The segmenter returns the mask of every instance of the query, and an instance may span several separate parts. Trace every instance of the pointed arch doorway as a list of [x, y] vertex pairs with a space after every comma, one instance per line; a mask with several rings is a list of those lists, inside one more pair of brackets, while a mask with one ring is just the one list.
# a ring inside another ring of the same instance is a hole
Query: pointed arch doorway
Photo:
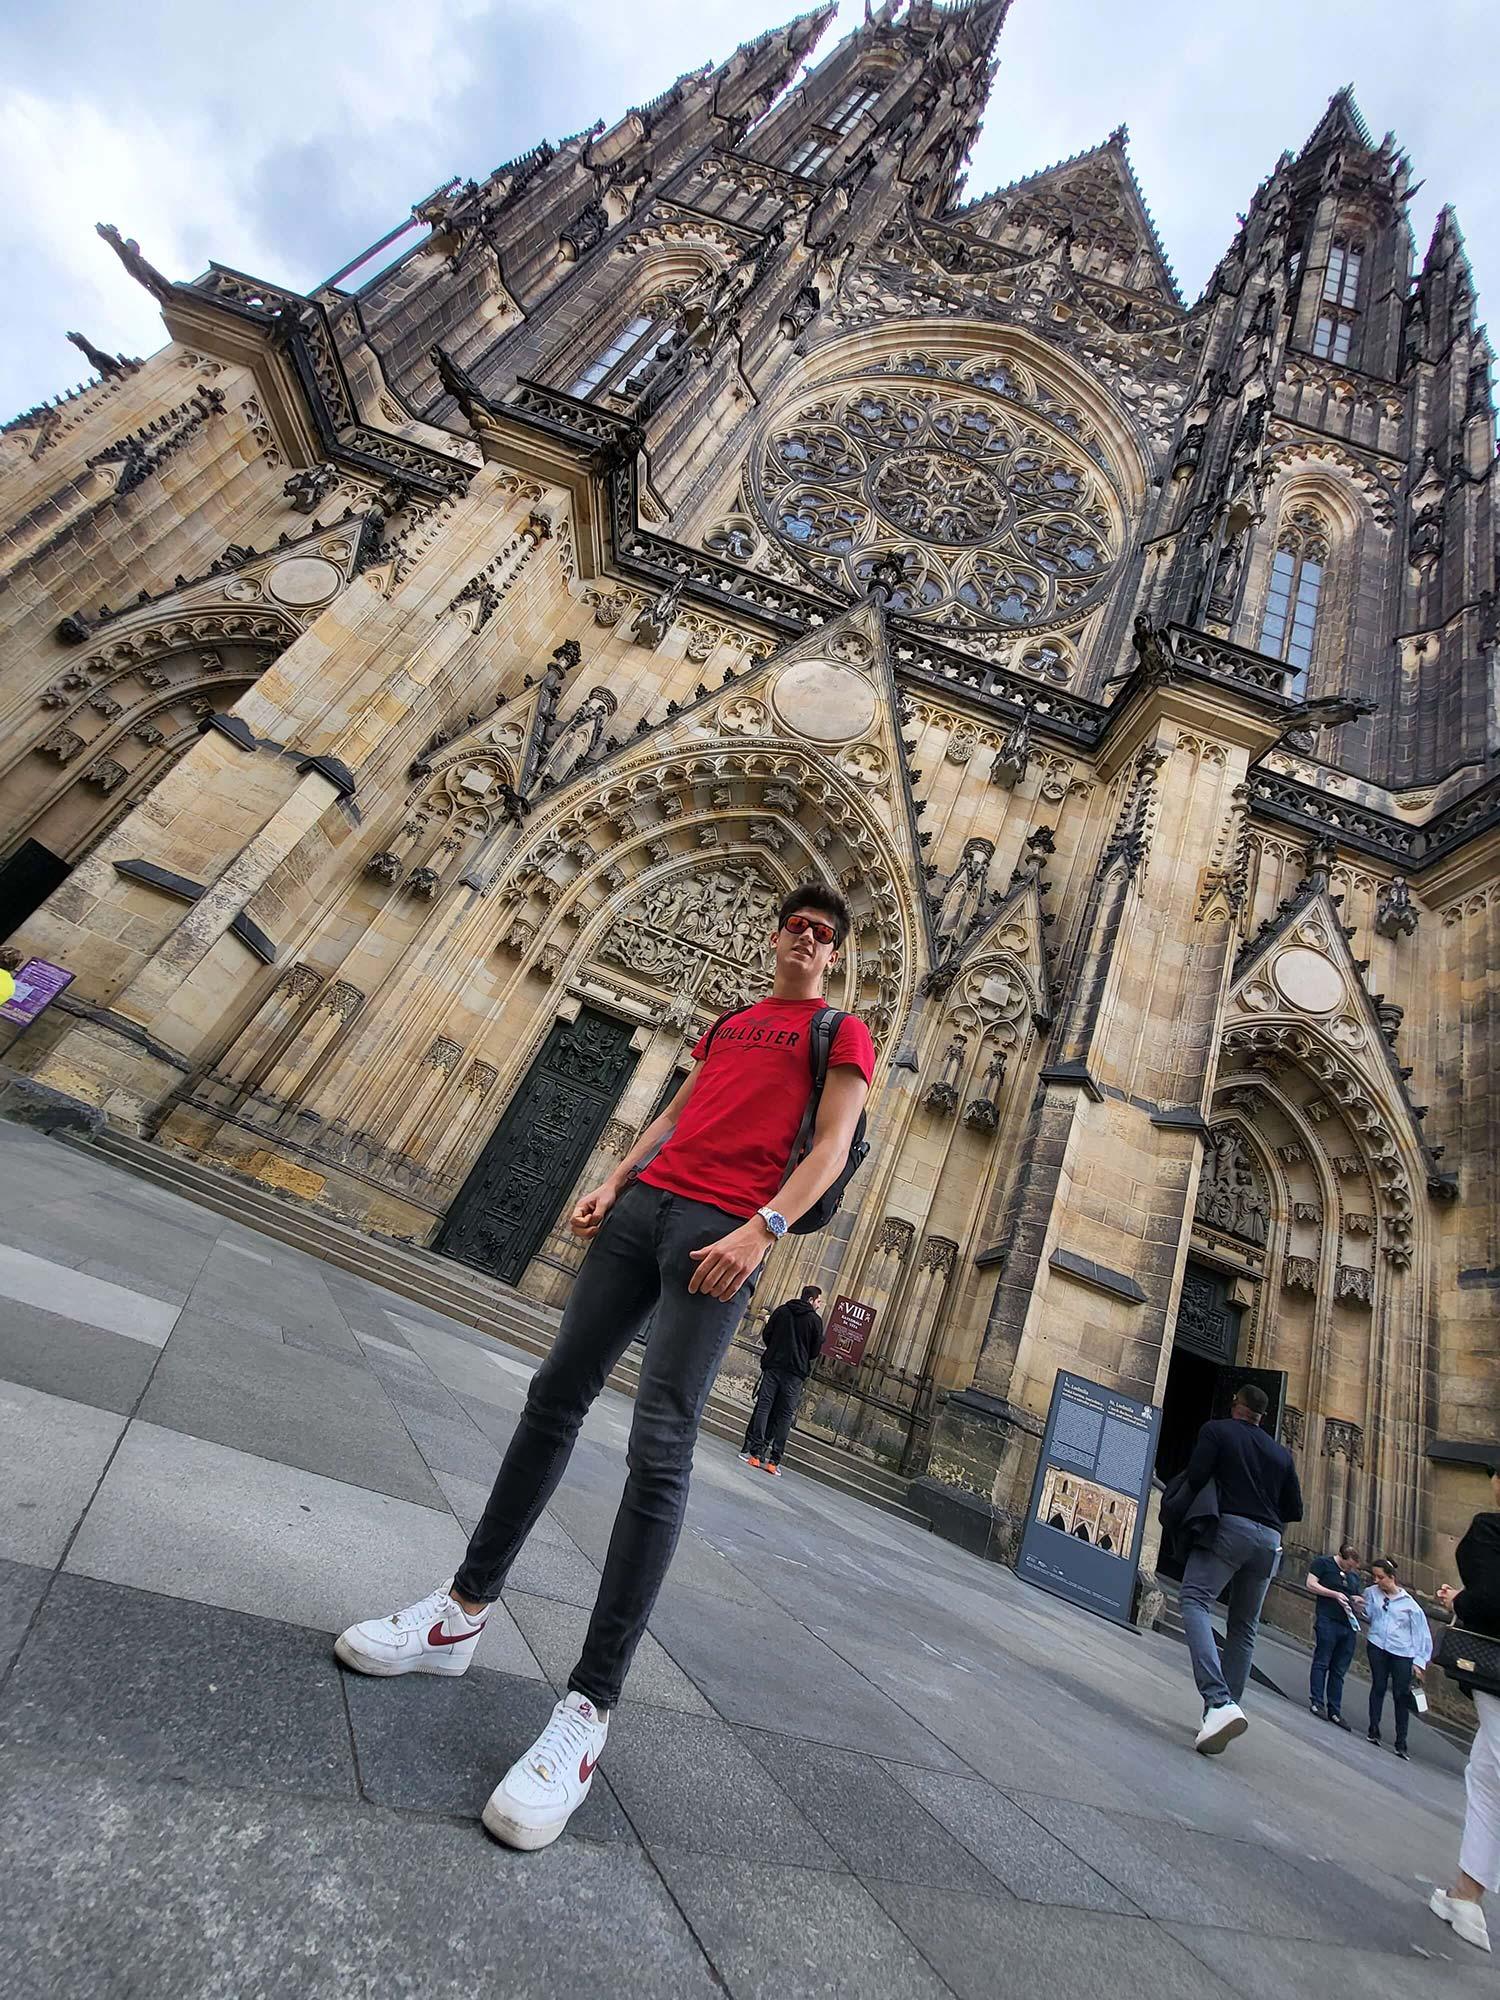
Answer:
[[[1200, 1428], [1211, 1419], [1229, 1415], [1235, 1391], [1244, 1384], [1255, 1384], [1265, 1392], [1269, 1406], [1262, 1426], [1270, 1436], [1278, 1436], [1286, 1395], [1286, 1373], [1242, 1364], [1238, 1359], [1244, 1306], [1234, 1299], [1235, 1277], [1199, 1258], [1189, 1257], [1185, 1268], [1163, 1401], [1156, 1465], [1156, 1476], [1166, 1482], [1185, 1469]], [[1161, 1566], [1168, 1575], [1180, 1576], [1180, 1568], [1164, 1552]]]

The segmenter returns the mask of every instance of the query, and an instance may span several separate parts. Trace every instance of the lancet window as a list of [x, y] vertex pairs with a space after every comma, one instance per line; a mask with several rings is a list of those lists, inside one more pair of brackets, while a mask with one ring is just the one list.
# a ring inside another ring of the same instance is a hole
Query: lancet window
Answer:
[[1314, 330], [1313, 350], [1316, 355], [1338, 362], [1347, 361], [1350, 352], [1358, 303], [1363, 250], [1359, 244], [1338, 238], [1332, 245], [1324, 280], [1321, 308]]
[[828, 164], [864, 113], [877, 103], [882, 93], [880, 86], [866, 84], [852, 89], [832, 107], [828, 114], [799, 139], [785, 161], [788, 171], [807, 176], [816, 175]]
[[1296, 670], [1288, 692], [1299, 699], [1305, 692], [1316, 639], [1318, 613], [1329, 556], [1328, 524], [1315, 508], [1304, 506], [1294, 509], [1282, 524], [1272, 563], [1269, 588], [1261, 627], [1259, 650], [1284, 660]]
[[646, 304], [617, 331], [606, 347], [593, 357], [570, 385], [569, 393], [584, 400], [622, 392], [633, 378], [642, 374], [672, 340], [678, 330], [675, 315], [665, 303]]

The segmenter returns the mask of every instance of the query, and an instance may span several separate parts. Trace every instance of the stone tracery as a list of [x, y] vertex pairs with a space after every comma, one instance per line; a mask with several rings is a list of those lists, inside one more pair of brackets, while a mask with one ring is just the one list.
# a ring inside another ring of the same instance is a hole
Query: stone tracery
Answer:
[[919, 353], [885, 363], [882, 384], [826, 389], [771, 432], [755, 472], [755, 504], [773, 536], [820, 582], [864, 595], [875, 562], [895, 554], [905, 578], [891, 599], [892, 608], [971, 628], [1034, 628], [1075, 619], [1092, 604], [1113, 568], [1118, 545], [1117, 510], [1107, 481], [1090, 459], [1097, 446], [1081, 414], [1033, 387], [1018, 366], [973, 362], [961, 378]]

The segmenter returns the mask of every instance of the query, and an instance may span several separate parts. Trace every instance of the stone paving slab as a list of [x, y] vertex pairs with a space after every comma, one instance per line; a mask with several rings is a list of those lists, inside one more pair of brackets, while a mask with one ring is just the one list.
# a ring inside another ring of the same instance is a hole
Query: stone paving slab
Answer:
[[1123, 1914], [1141, 1914], [1136, 1905], [1010, 1798], [982, 1781], [893, 1764], [890, 1775], [1015, 1896], [1022, 1899]]
[[695, 1593], [669, 1588], [660, 1597], [651, 1627], [673, 1658], [703, 1690], [717, 1711], [731, 1721], [803, 1735], [812, 1740], [860, 1750], [878, 1741], [885, 1755], [955, 1769], [960, 1760], [935, 1737], [802, 1626], [785, 1614], [715, 1599], [713, 1618], [704, 1618]]
[[20, 1648], [39, 1604], [53, 1576], [53, 1572], [47, 1568], [0, 1559], [0, 1679], [4, 1676]]
[[0, 1379], [125, 1416], [134, 1409], [158, 1360], [158, 1350], [149, 1343], [120, 1337], [116, 1332], [81, 1323], [56, 1312], [36, 1309], [16, 1310], [10, 1302], [0, 1303]]
[[1059, 1800], [1029, 1798], [1021, 1801], [1052, 1833], [1155, 1918], [1321, 1941], [1373, 1944], [1402, 1953], [1427, 1933], [1432, 1920], [1414, 1892], [1393, 1880], [1382, 1885], [1383, 1895], [1371, 1895], [1369, 1882], [1326, 1860], [1311, 1868], [1307, 1857], [1174, 1825], [1160, 1818], [1114, 1813]]
[[771, 1733], [740, 1729], [739, 1739], [849, 1867], [861, 1877], [993, 1892], [993, 1879], [968, 1849], [956, 1842], [887, 1769], [869, 1757]]
[[180, 1311], [180, 1302], [172, 1303], [11, 1244], [0, 1243], [0, 1299], [5, 1300], [4, 1314], [13, 1326], [25, 1323], [34, 1311], [56, 1312], [83, 1325], [158, 1348], [164, 1346]]
[[497, 1847], [478, 1826], [265, 1794], [210, 1794], [191, 1787], [62, 1769], [29, 1753], [0, 1752], [0, 1819], [6, 1827], [7, 1867], [0, 1871], [0, 1935], [6, 1942], [7, 2000], [120, 2000], [149, 1993], [151, 2000], [349, 2000], [349, 1995], [420, 1995], [422, 2000], [468, 2000], [494, 1993], [546, 2000], [621, 1994], [636, 2000], [721, 2000], [724, 1992], [652, 1864], [624, 1843], [560, 1842], [542, 1855], [522, 1856]]
[[653, 1854], [666, 1882], [735, 2000], [774, 1995], [780, 2000], [944, 2000], [948, 1991], [920, 1954], [884, 1916], [872, 1892], [853, 1877], [747, 1859], [718, 1862], [706, 1869], [694, 1851], [666, 1847]]
[[123, 1416], [10, 1382], [0, 1381], [0, 1556], [15, 1561], [51, 1565], [60, 1560], [87, 1507], [106, 1464], [124, 1429]]
[[1437, 1994], [1448, 2000], [1495, 2000], [1493, 1959], [1457, 1940], [1445, 1947], [1438, 1927], [1425, 1934], [1422, 1946], [1404, 1957], [1345, 1945], [1248, 1936], [1235, 1932], [1172, 1924], [1164, 1928], [1245, 2000], [1283, 2000], [1290, 1994], [1316, 1995], [1318, 2000], [1433, 2000]]
[[[132, 1425], [68, 1558], [72, 1571], [336, 1633], [342, 1626], [415, 1600], [454, 1573], [466, 1541], [453, 1516], [138, 1421]], [[502, 1606], [491, 1616], [476, 1656], [481, 1664], [539, 1679], [542, 1674]]]
[[313, 1795], [355, 1796], [355, 1778], [339, 1671], [322, 1637], [274, 1621], [65, 1574], [58, 1577], [0, 1700], [0, 1742], [52, 1750], [69, 1762], [214, 1784], [263, 1786]]
[[181, 1329], [155, 1373], [140, 1410], [142, 1420], [421, 1505], [442, 1507], [441, 1493], [380, 1384], [362, 1365], [354, 1371], [328, 1355], [288, 1347], [283, 1340], [248, 1339], [228, 1325], [209, 1326], [200, 1322]]
[[[1157, 1926], [1141, 1919], [978, 1896], [936, 1892], [877, 1881], [870, 1891], [889, 1917], [960, 2000], [994, 2000], [999, 1993], [1044, 1997], [1049, 2000], [1216, 2000], [1232, 2000], [1236, 1990]], [[1286, 1992], [1309, 1992], [1311, 1988], [1293, 1987]]]
[[647, 1707], [622, 1705], [607, 1744], [610, 1784], [647, 1848], [675, 1847], [703, 1856], [752, 1858], [769, 1853], [786, 1864], [839, 1869], [840, 1859], [723, 1721], [685, 1716]]

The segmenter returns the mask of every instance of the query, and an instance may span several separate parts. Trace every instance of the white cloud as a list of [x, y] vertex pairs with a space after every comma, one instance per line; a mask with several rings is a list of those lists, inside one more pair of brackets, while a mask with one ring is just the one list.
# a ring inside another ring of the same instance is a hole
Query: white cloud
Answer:
[[[93, 233], [96, 220], [114, 220], [170, 276], [193, 274], [211, 258], [302, 287], [314, 284], [403, 217], [414, 201], [453, 174], [482, 176], [501, 160], [656, 95], [678, 76], [792, 14], [804, 0], [631, 0], [262, 0], [254, 9], [204, 9], [200, 0], [55, 0], [49, 9], [11, 10], [0, 27], [0, 176], [9, 198], [0, 221], [0, 280], [10, 310], [0, 357], [0, 415], [56, 392], [81, 372], [62, 336], [74, 326], [106, 348], [148, 353], [162, 338], [157, 310]], [[1187, 296], [1196, 295], [1256, 186], [1283, 148], [1300, 146], [1333, 89], [1350, 80], [1374, 131], [1393, 125], [1426, 183], [1412, 206], [1421, 249], [1440, 201], [1456, 202], [1481, 284], [1500, 263], [1500, 195], [1492, 185], [1492, 106], [1500, 100], [1500, 57], [1488, 0], [1439, 0], [1418, 18], [1402, 0], [1260, 0], [1255, 10], [1205, 10], [1201, 0], [1016, 0], [1001, 39], [1001, 73], [970, 175], [971, 196], [1098, 142], [1121, 120], [1130, 123], [1132, 157]], [[862, 19], [862, 0], [846, 0], [823, 50]]]

